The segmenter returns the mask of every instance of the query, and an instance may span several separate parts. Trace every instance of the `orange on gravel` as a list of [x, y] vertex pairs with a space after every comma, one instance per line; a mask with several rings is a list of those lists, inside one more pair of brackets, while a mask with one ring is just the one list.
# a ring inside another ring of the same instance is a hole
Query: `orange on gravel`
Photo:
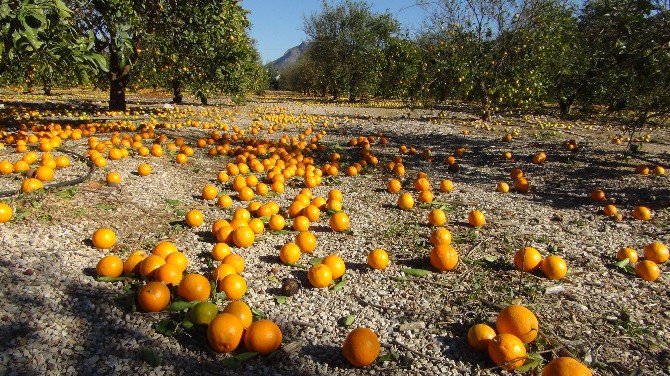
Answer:
[[196, 209], [192, 209], [186, 214], [185, 219], [186, 224], [190, 227], [198, 227], [203, 224], [204, 219], [202, 211]]
[[595, 201], [600, 202], [604, 201], [606, 199], [606, 195], [604, 191], [601, 189], [596, 189], [592, 191], [590, 195], [591, 199]]
[[117, 256], [113, 255], [108, 255], [99, 260], [96, 266], [96, 270], [99, 277], [111, 277], [115, 278], [121, 276], [123, 272], [123, 263], [122, 259]]
[[431, 191], [421, 191], [418, 196], [418, 200], [423, 203], [430, 203], [432, 202], [434, 197]]
[[628, 247], [625, 247], [620, 249], [617, 253], [616, 260], [621, 261], [625, 259], [628, 259], [630, 264], [633, 265], [638, 262], [638, 256], [637, 251], [633, 249]]
[[436, 208], [436, 209], [431, 210], [428, 215], [428, 223], [434, 226], [443, 226], [446, 222], [446, 215], [444, 211], [440, 209]]
[[332, 275], [332, 279], [336, 280], [343, 276], [346, 270], [345, 262], [339, 256], [335, 255], [329, 255], [322, 260], [322, 263], [328, 266], [331, 270]]
[[116, 236], [113, 230], [107, 228], [101, 227], [96, 230], [93, 235], [91, 240], [94, 246], [99, 249], [107, 249], [111, 248], [115, 245], [116, 241]]
[[279, 327], [273, 321], [267, 320], [260, 320], [251, 324], [245, 334], [244, 339], [245, 346], [248, 351], [261, 353], [263, 355], [267, 355], [275, 351], [281, 346], [282, 340], [282, 333]]
[[216, 233], [215, 236], [217, 240], [217, 242], [221, 243], [232, 244], [233, 242], [233, 231], [235, 230], [232, 226], [228, 225], [229, 226], [224, 226], [219, 229]]
[[430, 253], [430, 259], [431, 265], [440, 271], [446, 271], [453, 270], [457, 265], [459, 260], [458, 253], [451, 245], [445, 244], [439, 244], [441, 245], [434, 246]]
[[53, 180], [54, 176], [54, 171], [52, 168], [45, 166], [40, 166], [35, 172], [35, 173], [34, 177], [43, 182], [47, 182]]
[[651, 219], [652, 215], [652, 213], [650, 209], [644, 206], [636, 206], [631, 213], [634, 218], [638, 220], [645, 221]]
[[506, 333], [501, 333], [491, 340], [488, 347], [488, 353], [493, 362], [504, 369], [511, 370], [521, 367], [524, 363], [526, 359], [526, 350], [522, 341], [514, 335]]
[[244, 329], [243, 323], [237, 316], [227, 313], [221, 313], [214, 318], [209, 324], [207, 330], [207, 338], [210, 345], [214, 350], [220, 353], [229, 353], [235, 350], [239, 345], [241, 341]]
[[201, 195], [204, 200], [214, 200], [218, 195], [218, 189], [214, 186], [210, 184], [211, 185], [206, 185], [203, 187]]
[[450, 245], [452, 240], [452, 236], [449, 230], [443, 227], [439, 227], [431, 232], [430, 239], [431, 244], [435, 246], [440, 245]]
[[140, 164], [138, 167], [137, 173], [141, 176], [148, 176], [150, 173], [151, 175], [152, 170], [151, 166], [149, 164], [143, 163], [144, 164]]
[[120, 173], [114, 171], [109, 173], [108, 173], [106, 177], [106, 183], [109, 185], [117, 185], [121, 183], [121, 177]]
[[226, 195], [221, 195], [218, 200], [217, 203], [217, 205], [221, 208], [225, 209], [231, 207], [233, 203], [232, 199], [230, 196]]
[[161, 266], [166, 264], [165, 260], [161, 257], [156, 255], [150, 255], [141, 262], [139, 269], [141, 276], [147, 278], [152, 279], [154, 275], [156, 270]]
[[445, 193], [449, 193], [452, 192], [454, 187], [452, 181], [447, 179], [445, 180], [443, 180], [440, 184], [440, 191]]
[[380, 350], [380, 345], [379, 340], [375, 332], [368, 328], [359, 327], [350, 332], [347, 336], [342, 346], [343, 355], [352, 366], [361, 367], [368, 366], [374, 362], [379, 354]]
[[313, 287], [319, 288], [323, 288], [328, 287], [331, 283], [333, 279], [331, 268], [324, 264], [317, 264], [310, 267], [308, 271], [308, 279], [310, 283]]
[[525, 247], [520, 249], [515, 253], [514, 258], [514, 264], [517, 270], [528, 272], [532, 272], [538, 269], [542, 261], [542, 256], [538, 250], [532, 247]]
[[662, 243], [657, 241], [646, 245], [644, 248], [644, 258], [647, 260], [653, 261], [654, 263], [659, 264], [665, 263], [670, 258], [670, 254], [668, 248]]
[[292, 226], [294, 230], [301, 232], [304, 232], [309, 230], [310, 221], [309, 220], [306, 216], [301, 215], [294, 218]]
[[159, 256], [164, 259], [166, 259], [169, 254], [173, 253], [178, 252], [178, 250], [175, 244], [171, 242], [167, 241], [162, 241], [155, 246], [152, 252], [155, 255]]
[[187, 301], [204, 301], [208, 299], [211, 292], [211, 288], [209, 280], [205, 276], [198, 274], [187, 274], [182, 280], [178, 287], [177, 291], [178, 295]]
[[198, 325], [208, 325], [218, 314], [218, 307], [214, 303], [208, 302], [198, 302], [189, 312], [189, 319], [193, 324]]
[[498, 182], [497, 186], [496, 188], [498, 192], [503, 193], [508, 193], [510, 188], [509, 189], [509, 185], [505, 182]]
[[567, 264], [560, 256], [550, 255], [542, 260], [540, 267], [541, 270], [546, 277], [553, 280], [559, 280], [563, 278], [567, 273]]
[[147, 257], [146, 252], [145, 254], [143, 250], [141, 254], [132, 254], [124, 261], [123, 270], [123, 275], [139, 274], [141, 262]]
[[245, 263], [244, 259], [241, 255], [233, 253], [231, 253], [231, 254], [225, 257], [222, 261], [223, 264], [228, 264], [234, 267], [235, 268], [235, 272], [239, 274], [243, 272], [245, 267]]
[[270, 217], [268, 224], [269, 228], [274, 231], [281, 231], [285, 226], [285, 219], [281, 215], [275, 214]]
[[262, 220], [258, 218], [254, 218], [249, 221], [248, 226], [253, 232], [256, 236], [262, 233], [264, 229], [264, 224]]
[[176, 265], [166, 263], [158, 268], [155, 272], [153, 278], [155, 280], [163, 283], [166, 285], [178, 286], [181, 281], [183, 277], [182, 272]]
[[186, 269], [188, 265], [188, 260], [186, 256], [181, 252], [177, 251], [177, 252], [170, 253], [165, 259], [167, 264], [169, 264], [173, 265], [178, 268], [179, 272], [184, 272]]
[[245, 303], [239, 300], [235, 300], [228, 303], [222, 312], [231, 314], [238, 317], [242, 322], [245, 329], [247, 329], [252, 325], [253, 317], [252, 312], [249, 306]]
[[282, 262], [286, 264], [293, 264], [299, 261], [301, 255], [301, 251], [299, 247], [294, 243], [290, 242], [285, 244], [280, 250], [279, 257]]
[[414, 206], [414, 200], [412, 196], [408, 193], [404, 193], [399, 196], [397, 203], [397, 205], [400, 209], [405, 210], [411, 210]]
[[23, 180], [21, 187], [21, 192], [24, 193], [30, 193], [37, 190], [41, 189], [44, 187], [42, 182], [38, 179], [32, 178], [28, 178]]
[[530, 188], [530, 184], [528, 180], [524, 177], [520, 177], [520, 178], [514, 180], [514, 186], [517, 192], [521, 193], [525, 193], [529, 192]]
[[170, 292], [166, 285], [161, 282], [152, 281], [141, 287], [138, 293], [138, 303], [141, 309], [146, 312], [157, 312], [161, 311], [167, 307], [170, 301]]
[[228, 275], [232, 274], [236, 274], [237, 272], [234, 266], [230, 264], [222, 263], [213, 271], [213, 277], [216, 282], [220, 281]]
[[320, 216], [320, 211], [318, 207], [314, 205], [310, 204], [303, 209], [302, 214], [304, 216], [311, 222], [314, 222], [318, 220]]
[[236, 246], [242, 248], [246, 248], [250, 246], [254, 243], [255, 239], [255, 234], [253, 230], [247, 226], [242, 226], [244, 227], [239, 227], [234, 230], [232, 234], [232, 240]]
[[332, 215], [329, 220], [329, 225], [334, 232], [340, 232], [348, 230], [350, 226], [350, 220], [347, 214], [339, 212]]
[[512, 334], [526, 344], [534, 341], [538, 334], [539, 328], [538, 320], [534, 313], [524, 306], [514, 304], [506, 307], [498, 314], [496, 321], [496, 329], [499, 334]]
[[0, 202], [0, 223], [5, 223], [12, 219], [13, 214], [13, 211], [11, 207], [7, 204], [2, 202]]
[[401, 182], [397, 179], [391, 179], [387, 184], [387, 188], [388, 192], [392, 193], [396, 193], [400, 191], [402, 187]]
[[314, 234], [310, 232], [300, 232], [296, 237], [295, 242], [298, 246], [302, 252], [312, 254], [315, 249], [317, 244], [317, 240]]
[[474, 210], [469, 213], [468, 218], [468, 222], [471, 226], [479, 228], [483, 227], [486, 223], [486, 220], [484, 215], [481, 211], [477, 210]]
[[473, 326], [468, 330], [467, 336], [468, 344], [476, 350], [481, 351], [486, 351], [490, 342], [496, 335], [495, 330], [488, 325], [481, 323]]
[[604, 208], [603, 211], [605, 215], [610, 217], [615, 216], [618, 212], [618, 211], [615, 205], [611, 204], [607, 204]]
[[218, 283], [218, 289], [226, 294], [227, 300], [239, 300], [243, 297], [247, 290], [247, 286], [246, 281], [243, 277], [238, 274], [230, 274], [221, 279]]
[[660, 269], [656, 263], [652, 261], [648, 260], [643, 260], [638, 262], [635, 266], [635, 271], [636, 275], [646, 281], [652, 282], [658, 279], [660, 275]]
[[385, 250], [381, 249], [375, 249], [370, 251], [367, 257], [367, 263], [371, 268], [376, 269], [383, 270], [388, 266], [389, 262], [389, 258], [388, 254]]
[[571, 357], [558, 357], [549, 362], [542, 370], [542, 376], [592, 376], [592, 373], [588, 367]]
[[213, 247], [211, 253], [212, 256], [214, 260], [218, 261], [222, 261], [225, 257], [231, 254], [231, 250], [227, 243], [216, 243]]

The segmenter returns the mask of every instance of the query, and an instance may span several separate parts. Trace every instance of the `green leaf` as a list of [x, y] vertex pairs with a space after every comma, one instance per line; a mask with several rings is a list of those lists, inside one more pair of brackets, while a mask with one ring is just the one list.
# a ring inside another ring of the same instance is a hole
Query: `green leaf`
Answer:
[[115, 206], [110, 204], [101, 203], [93, 205], [93, 207], [102, 210], [111, 210], [115, 208]]
[[171, 303], [169, 307], [168, 308], [169, 311], [177, 312], [186, 310], [191, 308], [196, 305], [200, 301], [185, 302], [187, 301], [178, 301]]
[[181, 204], [181, 202], [179, 200], [175, 199], [165, 199], [166, 203], [171, 206], [174, 207], [175, 207]]
[[529, 354], [524, 364], [520, 367], [515, 370], [519, 372], [524, 373], [529, 372], [531, 369], [538, 368], [544, 363], [544, 359], [540, 356], [535, 354]]
[[308, 262], [312, 265], [316, 265], [321, 264], [324, 258], [323, 257], [319, 258], [318, 257], [314, 257]]
[[160, 365], [161, 361], [161, 360], [157, 353], [152, 349], [148, 347], [142, 347], [141, 352], [143, 361], [153, 367]]
[[253, 317], [256, 320], [261, 320], [266, 318], [266, 314], [261, 309], [257, 308], [253, 308], [251, 309]]
[[353, 315], [349, 315], [345, 318], [344, 323], [344, 325], [347, 326], [347, 327], [352, 325], [355, 320], [356, 317]]
[[125, 281], [126, 279], [126, 277], [97, 277], [96, 280], [100, 282], [118, 282]]
[[492, 263], [498, 260], [498, 256], [492, 255], [488, 255], [484, 257], [484, 260], [490, 263]]
[[277, 296], [275, 296], [275, 301], [280, 305], [285, 304], [288, 299], [288, 297], [287, 296], [279, 295]]
[[167, 320], [162, 320], [158, 322], [155, 324], [155, 328], [156, 332], [165, 336], [170, 337], [174, 335], [174, 332], [177, 326], [177, 323], [173, 320], [165, 319]]
[[431, 273], [430, 271], [422, 269], [410, 268], [406, 268], [402, 270], [402, 272], [408, 275], [419, 277], [423, 277]]
[[332, 290], [336, 292], [340, 290], [345, 287], [347, 276], [345, 275], [347, 274], [343, 275], [340, 281], [341, 282], [339, 282], [333, 286], [332, 285]]
[[305, 265], [294, 263], [289, 263], [286, 265], [299, 268], [303, 269], [307, 269], [308, 267]]
[[280, 283], [280, 282], [273, 274], [269, 274], [271, 275], [268, 275], [268, 280], [275, 283]]
[[628, 258], [626, 258], [622, 260], [614, 264], [618, 267], [624, 269], [630, 262]]
[[186, 320], [183, 320], [181, 325], [185, 328], [188, 329], [192, 328], [194, 325], [191, 321], [184, 319]]
[[395, 353], [391, 352], [392, 353], [387, 353], [379, 357], [377, 361], [380, 362], [393, 361], [397, 362], [399, 359], [399, 355]]

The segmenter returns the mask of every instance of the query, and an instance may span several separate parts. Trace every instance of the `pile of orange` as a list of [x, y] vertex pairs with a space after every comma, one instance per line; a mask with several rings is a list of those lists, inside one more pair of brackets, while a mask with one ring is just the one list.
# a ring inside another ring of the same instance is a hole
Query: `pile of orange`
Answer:
[[514, 265], [518, 270], [526, 272], [533, 272], [540, 270], [548, 278], [554, 280], [559, 280], [565, 277], [567, 273], [567, 263], [560, 256], [552, 255], [543, 258], [540, 252], [535, 248], [529, 246], [519, 249], [514, 256]]

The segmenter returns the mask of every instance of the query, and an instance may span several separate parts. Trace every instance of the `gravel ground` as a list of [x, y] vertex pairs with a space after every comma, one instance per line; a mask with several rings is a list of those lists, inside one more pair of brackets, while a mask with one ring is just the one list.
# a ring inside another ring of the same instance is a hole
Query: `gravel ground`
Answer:
[[[394, 207], [398, 196], [384, 190], [390, 175], [380, 169], [354, 177], [339, 177], [312, 191], [324, 197], [332, 187], [342, 190], [353, 234], [331, 233], [325, 214], [313, 228], [319, 239], [315, 256], [340, 255], [347, 264], [347, 285], [339, 291], [309, 288], [305, 270], [280, 264], [277, 250], [296, 234], [262, 235], [250, 249], [239, 251], [245, 258], [249, 291], [243, 300], [279, 324], [285, 336], [280, 356], [252, 359], [233, 372], [245, 374], [499, 374], [485, 355], [470, 350], [465, 339], [468, 328], [477, 322], [493, 322], [498, 311], [517, 297], [540, 318], [541, 339], [532, 349], [550, 358], [552, 349], [564, 347], [600, 374], [670, 374], [670, 310], [667, 265], [662, 265], [663, 276], [655, 283], [648, 283], [613, 265], [615, 252], [624, 245], [639, 249], [653, 240], [668, 242], [668, 179], [633, 174], [636, 164], [667, 162], [668, 143], [662, 139], [644, 145], [644, 160], [622, 158], [623, 146], [608, 143], [617, 130], [600, 124], [570, 123], [571, 128], [544, 126], [545, 118], [504, 118], [492, 126], [481, 124], [462, 112], [373, 108], [282, 102], [203, 110], [184, 106], [176, 122], [192, 118], [217, 118], [244, 128], [251, 124], [255, 108], [268, 113], [312, 114], [317, 123], [329, 122], [324, 144], [346, 156], [356, 156], [359, 150], [345, 146], [350, 137], [385, 133], [390, 145], [371, 148], [384, 164], [397, 153], [400, 144], [431, 148], [435, 160], [426, 163], [417, 156], [404, 157], [411, 178], [420, 170], [429, 173], [436, 200], [443, 203], [461, 260], [455, 271], [418, 278], [403, 274], [406, 267], [430, 269], [426, 241], [431, 230], [426, 224], [427, 208], [403, 212]], [[228, 158], [208, 158], [205, 149], [198, 149], [186, 165], [177, 165], [168, 153], [163, 158], [133, 157], [110, 162], [80, 186], [6, 198], [23, 218], [1, 225], [0, 284], [0, 374], [116, 374], [132, 372], [143, 374], [226, 373], [221, 363], [227, 356], [214, 353], [198, 333], [166, 337], [157, 333], [152, 325], [169, 314], [131, 313], [120, 284], [95, 281], [95, 263], [106, 253], [93, 248], [89, 240], [96, 227], [107, 226], [116, 230], [119, 244], [110, 251], [124, 258], [135, 249], [150, 250], [159, 240], [170, 239], [190, 258], [189, 272], [207, 273], [211, 270], [209, 229], [216, 218], [229, 218], [233, 212], [199, 200], [199, 192], [228, 163]], [[347, 333], [355, 326], [371, 327], [379, 336], [388, 359], [364, 370], [349, 367], [339, 349]], [[514, 251], [528, 243], [547, 255], [550, 249], [568, 261], [569, 276], [560, 282], [526, 274], [522, 280], [511, 264]], [[627, 214], [634, 205], [645, 204], [656, 210], [652, 222], [633, 221], [628, 214], [619, 222], [607, 219], [587, 196], [596, 186], [604, 189]], [[522, 166], [533, 188], [528, 195], [495, 192], [496, 181], [507, 180], [510, 169]], [[385, 271], [371, 271], [364, 262], [372, 248], [386, 248], [394, 260]], [[295, 276], [304, 286], [283, 304], [276, 302], [281, 279]], [[205, 225], [191, 230], [180, 225], [183, 211], [199, 207], [205, 214]], [[459, 173], [449, 173], [442, 159], [460, 145], [467, 147]], [[207, 134], [203, 129], [187, 127], [156, 131], [192, 141]], [[477, 231], [467, 226], [467, 213], [475, 207], [485, 212], [488, 224]], [[84, 163], [73, 161], [72, 167], [58, 173], [56, 182], [78, 176], [88, 170]], [[300, 188], [288, 185], [284, 196], [260, 198], [263, 203], [273, 199], [285, 209]], [[104, 185], [106, 172], [118, 170], [124, 179], [118, 188]], [[443, 178], [453, 179], [456, 188], [451, 194], [439, 193], [436, 187]], [[156, 368], [143, 361], [142, 349], [151, 349], [161, 360]], [[148, 178], [134, 175], [138, 164], [147, 161], [155, 170]], [[528, 156], [546, 150], [549, 162], [539, 166], [530, 163]], [[1, 176], [0, 190], [18, 188], [19, 178]], [[575, 138], [581, 149], [573, 155], [562, 148], [562, 141]], [[509, 126], [521, 132], [510, 144], [499, 141]], [[85, 153], [85, 140], [64, 142], [68, 150]], [[20, 157], [0, 148], [0, 158], [14, 162]], [[506, 149], [515, 152], [516, 159], [508, 162], [500, 156]], [[291, 135], [304, 128], [305, 123], [289, 127]], [[350, 328], [343, 325], [344, 317], [356, 317]], [[231, 186], [217, 184], [222, 191], [231, 193]]]

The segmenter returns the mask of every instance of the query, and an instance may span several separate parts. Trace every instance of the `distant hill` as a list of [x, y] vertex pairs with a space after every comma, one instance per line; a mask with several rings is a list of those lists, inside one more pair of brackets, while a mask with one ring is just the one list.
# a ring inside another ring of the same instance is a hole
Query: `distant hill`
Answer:
[[307, 42], [303, 42], [299, 45], [291, 48], [286, 51], [283, 56], [267, 64], [274, 67], [279, 70], [296, 62], [302, 55], [306, 50], [308, 46]]

